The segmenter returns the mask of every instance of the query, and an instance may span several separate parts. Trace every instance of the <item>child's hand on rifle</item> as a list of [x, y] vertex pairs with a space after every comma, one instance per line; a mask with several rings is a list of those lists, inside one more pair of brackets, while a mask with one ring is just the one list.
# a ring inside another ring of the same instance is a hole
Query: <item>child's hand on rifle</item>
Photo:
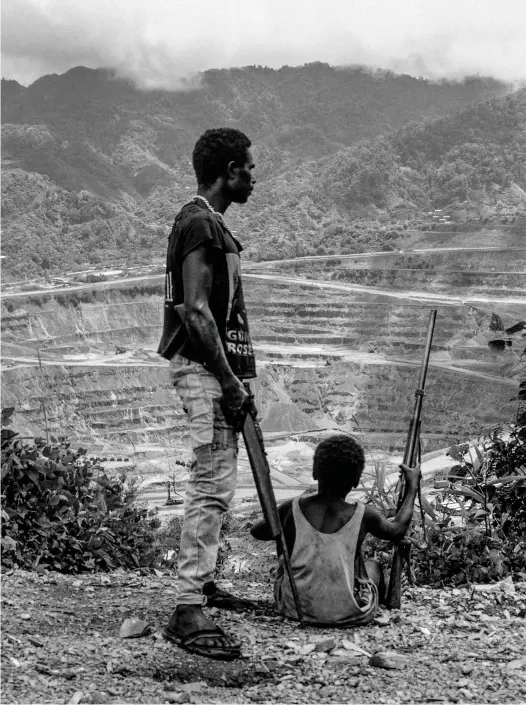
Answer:
[[421, 471], [420, 464], [413, 468], [410, 467], [402, 463], [399, 467], [400, 467], [405, 479], [406, 484], [408, 488], [417, 489], [421, 478]]

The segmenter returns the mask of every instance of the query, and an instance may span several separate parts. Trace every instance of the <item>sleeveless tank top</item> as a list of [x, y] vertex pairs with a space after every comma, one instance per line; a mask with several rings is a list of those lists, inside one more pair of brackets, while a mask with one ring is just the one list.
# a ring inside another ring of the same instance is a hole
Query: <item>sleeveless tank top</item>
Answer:
[[[342, 626], [356, 626], [370, 622], [374, 618], [378, 605], [378, 593], [376, 585], [368, 578], [365, 567], [355, 576], [356, 549], [365, 506], [359, 502], [351, 519], [335, 533], [328, 534], [317, 531], [307, 520], [299, 504], [299, 498], [294, 498], [292, 505], [296, 534], [291, 563], [305, 620], [311, 623]], [[280, 557], [275, 581], [274, 594], [278, 611], [291, 619], [297, 619], [292, 593], [282, 557]], [[356, 565], [363, 564], [360, 555]]]

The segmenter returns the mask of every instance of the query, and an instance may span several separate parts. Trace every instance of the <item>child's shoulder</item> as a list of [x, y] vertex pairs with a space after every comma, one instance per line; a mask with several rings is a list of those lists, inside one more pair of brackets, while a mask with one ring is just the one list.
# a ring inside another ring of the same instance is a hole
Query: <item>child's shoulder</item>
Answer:
[[278, 510], [282, 521], [292, 515], [293, 509], [292, 511], [292, 506], [294, 501], [294, 497], [285, 501], [279, 505]]
[[374, 505], [368, 503], [364, 505], [364, 511], [361, 524], [361, 535], [364, 536], [368, 533], [374, 533], [375, 529], [383, 520], [382, 516], [378, 510]]

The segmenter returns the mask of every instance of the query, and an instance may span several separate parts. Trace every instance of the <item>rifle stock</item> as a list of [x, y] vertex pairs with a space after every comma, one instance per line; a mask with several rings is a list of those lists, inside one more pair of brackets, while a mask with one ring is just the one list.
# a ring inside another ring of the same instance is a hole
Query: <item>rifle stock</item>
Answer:
[[[420, 434], [420, 423], [425, 384], [437, 312], [436, 310], [431, 310], [429, 316], [428, 327], [423, 359], [421, 367], [418, 387], [415, 391], [415, 403], [404, 454], [403, 463], [411, 467], [415, 467], [417, 460], [417, 456]], [[389, 583], [386, 601], [387, 609], [399, 609], [401, 605], [401, 579], [404, 560], [409, 562], [410, 556], [410, 544], [403, 540], [395, 546], [393, 553]], [[402, 475], [400, 482], [397, 510], [401, 508], [405, 493], [405, 483]]]
[[393, 552], [388, 590], [386, 602], [388, 609], [399, 609], [401, 605], [401, 588], [403, 564], [401, 546], [400, 544], [395, 547]]
[[243, 435], [246, 448], [264, 517], [273, 539], [276, 541], [278, 554], [282, 555], [289, 580], [299, 622], [303, 626], [303, 615], [293, 574], [290, 558], [287, 547], [271, 480], [270, 471], [264, 446], [263, 437], [254, 408], [247, 413], [243, 428]]

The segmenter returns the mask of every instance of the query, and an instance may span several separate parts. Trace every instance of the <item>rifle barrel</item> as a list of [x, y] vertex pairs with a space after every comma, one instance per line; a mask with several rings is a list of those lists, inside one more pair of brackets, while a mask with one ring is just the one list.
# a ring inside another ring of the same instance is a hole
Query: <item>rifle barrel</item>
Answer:
[[404, 454], [404, 463], [414, 468], [415, 460], [415, 453], [420, 431], [420, 421], [424, 392], [434, 331], [437, 313], [437, 310], [430, 310], [424, 353], [419, 378], [418, 386], [415, 392], [415, 402], [413, 414], [409, 430], [405, 453]]
[[[413, 413], [410, 423], [407, 441], [405, 449], [403, 463], [414, 468], [416, 463], [417, 447], [420, 436], [420, 422], [425, 385], [437, 313], [437, 310], [430, 310], [423, 360], [420, 371], [418, 386], [415, 392], [415, 401]], [[391, 566], [391, 571], [386, 602], [388, 609], [396, 609], [401, 607], [401, 577], [403, 560], [409, 560], [408, 548], [403, 541], [395, 546]], [[404, 476], [402, 476], [399, 483], [397, 510], [402, 506], [405, 490]]]

